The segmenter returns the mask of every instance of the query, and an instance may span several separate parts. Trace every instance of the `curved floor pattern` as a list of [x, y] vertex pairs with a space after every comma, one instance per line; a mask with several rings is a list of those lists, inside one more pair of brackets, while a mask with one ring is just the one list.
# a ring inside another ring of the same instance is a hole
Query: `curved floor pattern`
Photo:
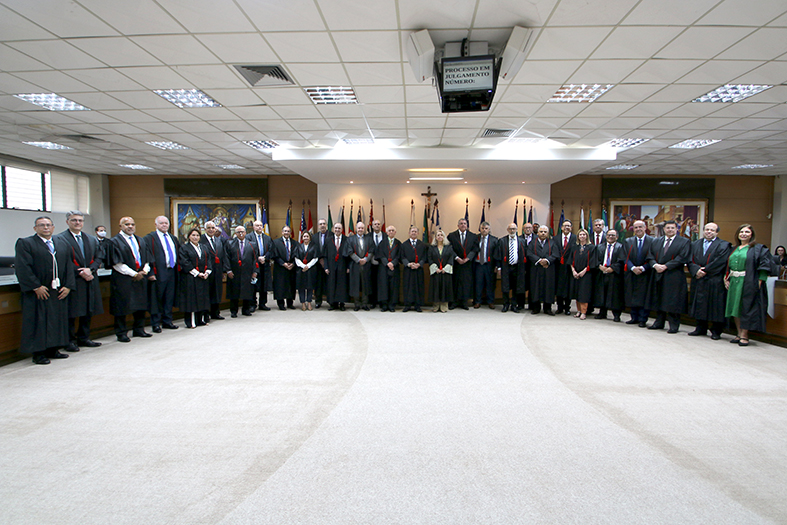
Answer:
[[0, 432], [3, 521], [10, 523], [111, 522], [115, 523], [270, 524], [653, 523], [766, 523], [787, 521], [787, 458], [785, 454], [787, 363], [783, 350], [760, 343], [744, 349], [721, 342], [651, 332], [606, 322], [482, 311], [439, 313], [271, 312], [214, 324], [208, 329], [163, 334], [127, 345], [112, 343], [45, 367], [19, 363], [0, 368]]

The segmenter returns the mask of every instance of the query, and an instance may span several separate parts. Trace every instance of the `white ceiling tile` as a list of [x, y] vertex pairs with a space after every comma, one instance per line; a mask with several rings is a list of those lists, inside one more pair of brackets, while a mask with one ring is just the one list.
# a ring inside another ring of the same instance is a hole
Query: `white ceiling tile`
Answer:
[[71, 44], [106, 64], [112, 67], [133, 66], [160, 66], [162, 62], [133, 42], [127, 38], [123, 37], [110, 37], [106, 38], [76, 39], [68, 40]]
[[213, 89], [221, 89], [234, 88], [241, 89], [249, 86], [247, 82], [243, 79], [235, 69], [225, 65], [201, 65], [199, 66], [177, 66], [173, 67], [174, 71], [182, 76], [192, 85], [196, 88], [206, 92]]
[[652, 59], [647, 61], [635, 71], [625, 79], [625, 83], [635, 83], [668, 84], [675, 81], [697, 67], [705, 62], [701, 60], [678, 60]]
[[[186, 89], [195, 87], [171, 68], [167, 66], [153, 66], [151, 67], [129, 67], [117, 68], [117, 71], [129, 77], [147, 90], [166, 89]], [[130, 88], [134, 85], [130, 83]]]
[[311, 131], [330, 130], [331, 126], [323, 119], [289, 119], [289, 123], [293, 129], [300, 132], [305, 131]]
[[119, 110], [132, 109], [132, 107], [120, 101], [116, 98], [103, 93], [96, 92], [84, 93], [74, 93], [62, 92], [61, 96], [78, 103], [95, 111], [108, 110]]
[[409, 103], [406, 105], [407, 117], [436, 117], [442, 115], [440, 107], [437, 103], [427, 104], [413, 104]]
[[404, 105], [398, 100], [397, 103], [385, 104], [366, 104], [362, 105], [363, 113], [365, 116], [371, 119], [391, 117], [404, 117]]
[[690, 27], [664, 48], [657, 53], [657, 58], [682, 59], [711, 59], [752, 32], [752, 28], [732, 27]]
[[734, 78], [744, 74], [754, 69], [763, 64], [763, 62], [757, 61], [717, 60], [707, 62], [678, 80], [677, 83], [712, 84], [723, 85], [729, 83]]
[[510, 85], [501, 98], [496, 96], [496, 102], [513, 102], [536, 103], [546, 103], [548, 99], [552, 97], [562, 84], [554, 85]]
[[758, 30], [717, 57], [721, 59], [742, 60], [763, 60], [774, 59], [787, 52], [787, 28], [764, 28]]
[[292, 131], [292, 127], [286, 121], [282, 120], [252, 120], [247, 121], [252, 125], [259, 131], [263, 133], [277, 132], [282, 131]]
[[275, 31], [324, 31], [326, 28], [316, 4], [313, 0], [289, 0], [285, 2], [250, 0], [238, 0], [238, 4], [248, 16], [259, 30], [264, 32]]
[[368, 129], [367, 122], [362, 119], [332, 119], [328, 121], [332, 128], [332, 129], [337, 130], [351, 131], [355, 134], [360, 132], [367, 133]]
[[649, 25], [682, 26], [691, 25], [718, 3], [718, 0], [694, 0], [687, 2], [680, 0], [660, 0], [656, 2], [640, 2], [637, 7], [620, 23], [626, 25]]
[[132, 107], [143, 110], [150, 109], [171, 109], [177, 107], [151, 91], [143, 90], [145, 91], [135, 91], [113, 92], [111, 95]]
[[298, 63], [289, 65], [288, 69], [294, 81], [301, 86], [349, 86], [350, 82], [342, 65], [338, 63]]
[[429, 147], [436, 146], [440, 144], [440, 137], [435, 137], [433, 138], [413, 138], [409, 139], [409, 145], [412, 147]]
[[211, 120], [210, 123], [218, 129], [227, 132], [256, 132], [256, 128], [250, 124], [246, 122], [238, 120], [225, 121]]
[[217, 58], [193, 36], [187, 35], [158, 35], [156, 36], [138, 36], [130, 38], [138, 45], [170, 66], [196, 64], [213, 64], [218, 63]]
[[730, 79], [730, 83], [779, 85], [787, 82], [787, 62], [779, 61], [773, 61], [765, 64], [739, 77]]
[[656, 84], [635, 84], [623, 83], [617, 85], [601, 96], [599, 99], [605, 102], [638, 102], [644, 100], [664, 86]]
[[277, 105], [272, 109], [284, 119], [305, 118], [316, 119], [321, 118], [320, 113], [314, 105], [294, 105], [290, 106], [286, 105]]
[[256, 33], [239, 33], [237, 34], [203, 34], [195, 35], [198, 40], [221, 60], [229, 64], [249, 64], [253, 65], [270, 64], [279, 64], [280, 60], [260, 34]]
[[612, 29], [607, 27], [594, 27], [554, 28], [547, 27], [541, 31], [540, 35], [528, 56], [530, 60], [545, 60], [586, 59], [598, 45]]
[[438, 129], [442, 130], [445, 122], [445, 117], [437, 117], [433, 118], [425, 117], [412, 117], [408, 116], [407, 120], [407, 124], [408, 128], [427, 128]]
[[564, 84], [571, 74], [579, 68], [583, 62], [581, 61], [536, 61], [526, 60], [522, 67], [511, 83], [514, 84]]
[[767, 23], [785, 13], [787, 9], [783, 0], [758, 0], [755, 7], [749, 0], [725, 0], [697, 22], [698, 25], [714, 25], [718, 26], [729, 25], [736, 25], [759, 26]]
[[649, 102], [645, 103], [641, 103], [634, 105], [631, 109], [624, 113], [625, 116], [642, 117], [650, 117], [654, 118], [667, 113], [684, 104], [681, 102], [674, 103], [658, 102]]
[[678, 27], [637, 27], [623, 26], [614, 29], [606, 39], [593, 54], [591, 58], [606, 58], [610, 59], [619, 58], [651, 58], [655, 53], [678, 35], [683, 29]]
[[232, 108], [238, 106], [262, 106], [263, 102], [259, 97], [254, 89], [250, 88], [243, 88], [239, 89], [210, 89], [210, 96], [221, 103], [226, 108]]
[[391, 104], [404, 102], [404, 88], [400, 86], [370, 86], [366, 87], [355, 87], [355, 92], [359, 103], [365, 106], [372, 104]]
[[[617, 117], [625, 114], [626, 117], [642, 117], [648, 115], [633, 115], [629, 114], [629, 110], [636, 105], [634, 103], [604, 102], [595, 102], [588, 105], [573, 105], [582, 108], [581, 117]], [[548, 106], [573, 106], [570, 104], [551, 104]]]
[[29, 55], [43, 63], [62, 70], [98, 67], [104, 67], [103, 63], [90, 56], [71, 45], [67, 41], [57, 40], [49, 40], [45, 41], [33, 41], [13, 42], [8, 45], [23, 53]]
[[6, 45], [0, 45], [0, 71], [10, 72], [21, 71], [27, 71], [50, 70], [54, 68]]
[[256, 90], [257, 94], [270, 106], [303, 104], [304, 105], [314, 105], [301, 87], [269, 87]]
[[411, 86], [409, 85], [405, 87], [405, 98], [408, 103], [417, 103], [421, 102], [426, 103], [437, 103], [438, 96], [435, 88], [430, 85]]
[[177, 128], [185, 132], [198, 134], [202, 137], [202, 133], [213, 131], [216, 129], [208, 122], [200, 121], [178, 122], [172, 121], [171, 123]]
[[55, 37], [52, 33], [35, 24], [4, 6], [0, 4], [0, 34], [3, 40], [9, 41], [22, 40], [41, 40]]
[[322, 13], [325, 18], [328, 28], [333, 31], [342, 30], [397, 30], [396, 3], [392, 1], [378, 2], [359, 2], [355, 0], [318, 0]]
[[58, 93], [63, 92], [80, 92], [95, 91], [91, 87], [59, 71], [51, 71], [27, 72], [16, 73], [17, 76], [41, 87], [44, 92]]
[[[403, 81], [402, 64], [398, 63], [374, 63], [368, 64], [346, 63], [345, 67], [354, 86], [369, 85], [380, 85], [401, 84]], [[412, 79], [413, 74], [409, 64], [405, 64], [404, 69], [404, 75]]]
[[275, 113], [271, 107], [262, 105], [250, 105], [248, 106], [232, 106], [228, 108], [233, 114], [242, 119], [247, 120], [280, 119], [280, 117]]
[[100, 113], [117, 121], [133, 123], [138, 122], [149, 122], [159, 120], [156, 116], [150, 115], [142, 111], [134, 109], [128, 110], [105, 110]]
[[642, 64], [645, 63], [641, 60], [588, 60], [572, 75], [566, 83], [583, 84], [581, 83], [615, 84], [620, 82], [628, 76]]
[[446, 129], [454, 129], [459, 128], [475, 130], [475, 133], [479, 133], [486, 128], [485, 124], [487, 120], [486, 117], [482, 118], [470, 118], [463, 116], [465, 114], [453, 114], [448, 117], [446, 124]]
[[121, 10], [116, 3], [103, 0], [79, 0], [80, 3], [110, 25], [127, 35], [133, 35], [170, 34], [185, 33], [184, 29], [153, 0], [138, 0], [128, 3], [124, 3]]
[[[499, 102], [494, 104], [492, 111], [492, 115], [499, 118], [508, 117], [521, 117], [526, 118], [535, 114], [542, 106], [542, 104], [509, 103]], [[581, 108], [577, 108], [577, 110], [581, 110]]]
[[103, 123], [99, 125], [100, 128], [109, 133], [120, 134], [130, 134], [139, 133], [143, 130], [135, 125], [130, 124], [126, 123]]
[[400, 27], [406, 31], [415, 31], [425, 28], [455, 28], [459, 27], [470, 28], [475, 9], [475, 3], [461, 0], [447, 0], [438, 3], [426, 2], [419, 0], [398, 0]]
[[86, 84], [99, 91], [116, 91], [134, 89], [143, 89], [143, 87], [130, 79], [113, 68], [98, 68], [94, 69], [71, 70], [67, 72], [68, 75]]
[[255, 27], [251, 24], [245, 15], [232, 0], [190, 0], [186, 2], [179, 0], [158, 0], [159, 5], [176, 17], [180, 23], [193, 33], [210, 33], [254, 31]]
[[343, 104], [339, 105], [322, 105], [316, 106], [322, 116], [327, 119], [342, 118], [363, 118], [363, 108], [361, 105], [349, 104]]
[[599, 9], [599, 5], [585, 0], [561, 0], [554, 12], [549, 20], [551, 26], [609, 25], [615, 25], [637, 4], [637, 0], [605, 0], [603, 9]]
[[332, 35], [338, 49], [342, 61], [347, 62], [402, 62], [402, 55], [400, 49], [399, 33], [395, 31], [366, 31], [338, 32], [334, 31]]
[[332, 41], [327, 32], [316, 32], [312, 33], [306, 32], [285, 32], [283, 33], [268, 33], [264, 35], [269, 44], [283, 61], [290, 63], [336, 62], [340, 61]]
[[38, 24], [61, 38], [77, 36], [113, 36], [119, 34], [115, 30], [75, 2], [69, 2], [66, 8], [58, 3], [56, 8], [52, 6], [46, 7], [37, 2], [33, 2], [26, 0], [4, 0], [4, 5], [23, 16], [33, 20]]
[[404, 129], [406, 125], [406, 118], [367, 118], [367, 123], [370, 128], [374, 130], [385, 129]]

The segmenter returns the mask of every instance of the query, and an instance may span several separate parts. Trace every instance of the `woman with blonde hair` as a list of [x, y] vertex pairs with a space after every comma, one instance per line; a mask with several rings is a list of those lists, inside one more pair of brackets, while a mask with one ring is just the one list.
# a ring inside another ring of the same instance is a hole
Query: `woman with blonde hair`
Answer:
[[448, 304], [453, 301], [453, 297], [452, 282], [453, 262], [456, 256], [452, 248], [450, 243], [446, 242], [443, 230], [438, 230], [428, 253], [428, 259], [430, 275], [429, 299], [434, 305], [433, 312], [448, 312]]

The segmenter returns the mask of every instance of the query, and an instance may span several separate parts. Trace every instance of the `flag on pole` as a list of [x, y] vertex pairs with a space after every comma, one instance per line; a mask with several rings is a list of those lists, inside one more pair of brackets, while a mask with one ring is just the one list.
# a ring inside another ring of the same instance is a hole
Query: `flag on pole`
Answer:
[[482, 201], [482, 213], [481, 218], [479, 224], [479, 232], [481, 229], [481, 225], [484, 221], [485, 223], [485, 214], [486, 202], [484, 201]]
[[554, 206], [552, 201], [550, 201], [550, 216], [549, 233], [550, 237], [554, 235]]
[[292, 200], [290, 199], [287, 211], [286, 220], [285, 224], [287, 227], [291, 227], [291, 220], [292, 204]]
[[328, 206], [328, 216], [327, 223], [328, 221], [327, 227], [328, 225], [328, 230], [331, 231], [333, 230], [333, 222], [331, 214], [330, 205], [329, 203]]
[[386, 229], [386, 219], [385, 208], [384, 199], [382, 202], [383, 213], [382, 214], [382, 230], [385, 231]]
[[363, 222], [364, 215], [362, 206], [360, 204], [359, 207], [357, 214], [357, 221], [355, 222]]
[[340, 222], [341, 223], [343, 232], [347, 232], [345, 225], [346, 225], [344, 209], [345, 209], [344, 203], [341, 209]]
[[466, 198], [466, 209], [464, 218], [467, 224], [469, 225], [469, 213], [468, 209], [469, 205], [469, 200], [470, 199]]
[[436, 200], [432, 211], [430, 219], [429, 236], [429, 242], [433, 242], [436, 232], [436, 226], [435, 219], [438, 207], [438, 201]]
[[300, 222], [298, 238], [298, 242], [302, 242], [302, 236], [305, 231], [306, 231], [305, 208], [305, 200], [303, 203], [301, 218]]
[[516, 201], [515, 207], [515, 211], [513, 219], [513, 223], [517, 225], [518, 225], [517, 219], [518, 211], [518, 198]]
[[415, 218], [414, 201], [415, 200], [411, 199], [411, 203], [410, 222], [410, 227], [416, 226], [415, 225]]
[[267, 210], [263, 200], [262, 213], [262, 217], [261, 221], [263, 224], [263, 231], [266, 235], [270, 235], [267, 214]]
[[561, 204], [561, 213], [560, 217], [559, 228], [558, 229], [562, 231], [562, 226], [565, 221], [564, 211], [563, 206], [563, 201]]
[[310, 200], [308, 200], [307, 203], [309, 207], [308, 220], [307, 230], [311, 235], [313, 232], [313, 226], [311, 210], [310, 205]]
[[588, 232], [592, 232], [593, 230], [592, 226], [593, 222], [592, 213], [592, 201], [589, 202], [588, 217], [587, 228]]
[[373, 201], [374, 200], [370, 199], [370, 207], [369, 222], [370, 226], [371, 224], [374, 220], [373, 211]]
[[349, 214], [349, 221], [347, 233], [349, 235], [353, 235], [354, 233], [353, 212], [353, 201], [351, 198], [351, 206]]
[[531, 223], [532, 226], [533, 220], [533, 210], [532, 199], [528, 215], [528, 219], [527, 222]]
[[422, 238], [423, 242], [427, 243], [429, 242], [428, 219], [428, 205], [429, 204], [425, 203], [423, 218], [423, 229]]
[[580, 215], [580, 228], [584, 228], [585, 223], [584, 208], [584, 201], [582, 201]]
[[603, 219], [605, 225], [604, 230], [605, 234], [607, 232], [609, 228], [609, 224], [606, 207], [604, 203], [602, 203], [602, 221]]

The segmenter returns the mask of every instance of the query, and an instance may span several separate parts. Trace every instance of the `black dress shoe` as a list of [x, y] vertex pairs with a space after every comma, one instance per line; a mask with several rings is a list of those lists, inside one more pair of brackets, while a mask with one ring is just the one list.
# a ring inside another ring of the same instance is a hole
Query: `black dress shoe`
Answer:
[[152, 334], [148, 333], [143, 330], [138, 332], [136, 331], [132, 333], [132, 337], [136, 337], [147, 338], [152, 337]]
[[670, 334], [674, 334], [678, 333], [679, 330], [676, 328], [670, 328], [667, 333]]
[[281, 311], [285, 311], [286, 309], [287, 308], [283, 305], [278, 305], [278, 309]]
[[621, 318], [618, 316], [617, 316], [613, 318], [613, 322], [619, 323], [620, 321], [621, 323]]
[[404, 313], [409, 312], [411, 308], [410, 306], [405, 306], [402, 311]]
[[364, 311], [370, 311], [370, 307], [367, 305], [365, 305], [362, 307]]
[[503, 313], [507, 312], [509, 310], [510, 306], [508, 304], [504, 304], [502, 310]]
[[76, 343], [72, 342], [65, 346], [63, 350], [67, 352], [79, 352], [80, 350]]
[[600, 313], [594, 316], [594, 319], [601, 320], [606, 320], [607, 318], [607, 316]]
[[711, 339], [714, 340], [720, 340], [721, 338], [720, 334], [711, 333]]
[[642, 328], [646, 328], [647, 326], [646, 322], [645, 321], [641, 321], [640, 323], [639, 321], [638, 327]]
[[321, 301], [317, 301], [316, 303], [315, 301], [315, 308], [319, 308], [318, 309], [321, 307], [322, 303]]
[[649, 330], [660, 330], [664, 328], [664, 324], [659, 324], [655, 323], [648, 327]]
[[232, 318], [237, 318], [238, 316], [237, 312], [233, 312], [235, 313], [231, 313], [230, 316]]
[[265, 305], [260, 305], [259, 308], [262, 311], [270, 311], [270, 308]]
[[250, 307], [251, 312], [253, 313], [257, 310], [257, 306], [255, 305]]
[[288, 304], [287, 307], [289, 309], [295, 309], [297, 308], [293, 305], [295, 304]]
[[632, 318], [632, 319], [629, 320], [624, 323], [630, 325], [634, 324], [638, 324], [638, 320]]
[[515, 313], [519, 313], [520, 311], [520, 309], [516, 306], [514, 306], [510, 309]]
[[539, 314], [537, 313], [541, 313], [539, 311], [535, 310], [531, 310], [531, 314], [534, 315]]
[[464, 310], [469, 310], [469, 308], [467, 304], [462, 304], [461, 307]]
[[563, 308], [559, 308], [556, 310], [556, 314], [561, 314], [565, 311], [564, 310]]
[[173, 330], [178, 329], [178, 326], [171, 323], [166, 323], [168, 324], [162, 324], [162, 327], [168, 329]]
[[341, 310], [339, 311], [345, 311], [345, 307], [344, 303], [340, 303], [339, 309]]
[[83, 340], [80, 340], [77, 342], [78, 346], [83, 347], [98, 347], [102, 345], [102, 343], [101, 342], [97, 342], [87, 339]]
[[449, 310], [454, 310], [456, 307], [456, 305], [449, 305]]
[[212, 318], [210, 319], [219, 320], [224, 320], [225, 318], [218, 314], [210, 317]]
[[[242, 311], [242, 315], [245, 316], [252, 316], [252, 312], [250, 311]], [[280, 308], [283, 309], [285, 308]]]
[[690, 332], [686, 335], [693, 336], [705, 336], [706, 334], [707, 333], [698, 329], [696, 329], [691, 332]]
[[64, 359], [69, 357], [69, 355], [64, 353], [62, 353], [57, 350], [51, 352], [46, 356], [50, 359]]
[[488, 308], [493, 310], [495, 309], [495, 305], [490, 303], [489, 305], [488, 303]]
[[44, 355], [42, 354], [35, 354], [37, 355], [33, 355], [32, 360], [34, 364], [45, 365], [50, 364], [51, 360]]
[[162, 328], [159, 326], [153, 326], [152, 329], [152, 331], [156, 333], [160, 333], [162, 332]]
[[120, 334], [122, 335], [117, 335], [117, 339], [119, 342], [126, 343], [130, 342], [130, 338], [126, 335], [124, 334]]
[[420, 306], [416, 306], [415, 309], [416, 312], [422, 312], [422, 308]]
[[330, 311], [332, 311], [337, 310], [337, 306], [332, 304], [331, 304], [328, 309]]
[[354, 311], [356, 312], [360, 310], [360, 305], [355, 305], [354, 307]]
[[546, 314], [551, 316], [555, 316], [555, 314], [550, 308], [550, 310], [546, 310], [545, 312]]

